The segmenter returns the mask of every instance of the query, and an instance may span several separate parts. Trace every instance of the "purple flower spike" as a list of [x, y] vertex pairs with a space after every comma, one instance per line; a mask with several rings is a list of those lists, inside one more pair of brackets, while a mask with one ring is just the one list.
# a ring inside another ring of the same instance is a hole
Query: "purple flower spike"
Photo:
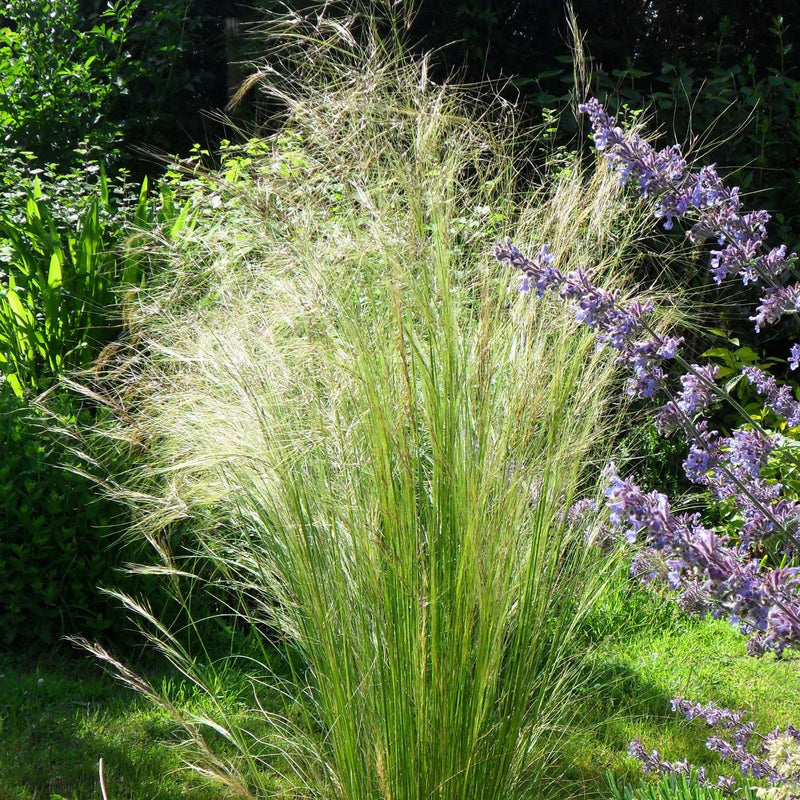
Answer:
[[800, 283], [779, 287], [770, 287], [761, 298], [761, 303], [757, 308], [757, 314], [749, 319], [754, 320], [756, 332], [760, 332], [762, 326], [766, 324], [774, 324], [785, 314], [800, 310]]
[[[577, 321], [591, 329], [598, 343], [613, 348], [618, 362], [631, 370], [626, 391], [640, 398], [652, 398], [661, 391], [673, 392], [654, 418], [661, 434], [683, 433], [689, 448], [683, 466], [689, 480], [707, 488], [714, 499], [731, 503], [739, 531], [723, 536], [703, 525], [700, 515], [674, 514], [666, 496], [656, 491], [645, 493], [630, 481], [614, 475], [606, 496], [611, 522], [628, 540], [640, 543], [630, 571], [642, 580], [662, 579], [675, 592], [678, 604], [690, 613], [726, 618], [750, 637], [748, 649], [754, 656], [800, 646], [800, 581], [795, 570], [771, 570], [763, 559], [765, 551], [790, 563], [800, 555], [800, 504], [772, 474], [761, 476], [775, 449], [784, 446], [784, 437], [765, 433], [755, 420], [724, 437], [709, 426], [708, 411], [728, 390], [717, 385], [718, 366], [691, 364], [674, 393], [667, 382], [666, 362], [673, 359], [686, 369], [687, 364], [677, 353], [683, 339], [656, 334], [648, 320], [653, 303], [621, 302], [621, 294], [595, 285], [591, 270], [580, 267], [561, 274], [545, 244], [531, 260], [508, 240], [495, 246], [495, 256], [522, 272], [521, 291], [535, 290], [540, 297], [550, 289], [569, 301]], [[765, 211], [744, 212], [738, 187], [726, 187], [712, 165], [690, 172], [677, 146], [656, 150], [636, 133], [626, 133], [594, 98], [580, 107], [590, 118], [595, 144], [624, 183], [634, 182], [642, 196], [654, 198], [656, 215], [667, 229], [688, 219], [687, 235], [693, 243], [712, 242], [711, 271], [716, 283], [737, 275], [744, 284], [759, 283], [764, 287], [754, 320], [756, 330], [800, 309], [800, 283], [783, 285], [779, 282], [797, 256], [783, 245], [766, 248], [768, 215]], [[789, 428], [800, 428], [800, 405], [790, 389], [756, 367], [747, 366], [742, 373], [773, 413], [785, 420]], [[737, 725], [733, 744], [719, 738], [710, 745], [738, 762], [745, 775], [767, 775], [767, 767], [743, 749], [753, 732], [751, 724]], [[689, 768], [684, 762], [662, 762], [656, 753], [646, 757], [653, 769], [679, 771]], [[789, 367], [800, 367], [800, 342], [791, 348]], [[738, 412], [742, 408], [727, 394]]]
[[790, 351], [790, 356], [788, 360], [789, 365], [791, 370], [796, 370], [800, 364], [800, 344], [793, 344]]
[[[769, 376], [757, 367], [751, 366], [746, 366], [741, 370], [750, 383], [764, 399], [768, 407], [776, 414], [786, 420], [791, 427], [800, 426], [800, 404], [792, 395], [791, 387], [787, 385], [779, 386], [774, 377]], [[800, 360], [800, 345], [793, 345], [792, 354], [797, 348], [797, 355]], [[796, 360], [792, 369], [798, 365]], [[790, 367], [793, 362], [790, 357]]]
[[778, 285], [777, 279], [797, 257], [795, 253], [788, 254], [785, 244], [766, 250], [766, 226], [771, 216], [764, 210], [743, 213], [738, 188], [725, 186], [712, 164], [695, 172], [689, 171], [678, 147], [673, 145], [658, 151], [634, 133], [625, 133], [594, 97], [578, 107], [591, 121], [595, 146], [619, 173], [622, 183], [635, 182], [644, 197], [655, 196], [660, 199], [655, 214], [662, 219], [664, 228], [671, 229], [675, 220], [691, 215], [695, 221], [688, 233], [690, 239], [697, 244], [709, 239], [717, 240], [719, 247], [712, 251], [711, 272], [715, 282], [720, 283], [729, 276], [740, 276], [744, 284], [761, 283], [768, 287], [757, 316], [753, 317], [758, 332], [763, 324], [776, 322], [783, 313], [800, 310], [796, 302], [796, 291]]

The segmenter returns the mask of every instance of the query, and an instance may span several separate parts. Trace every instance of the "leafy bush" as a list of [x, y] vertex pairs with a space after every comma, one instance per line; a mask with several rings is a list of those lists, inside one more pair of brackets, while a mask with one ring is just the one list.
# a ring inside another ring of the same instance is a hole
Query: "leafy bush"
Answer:
[[[125, 44], [128, 55], [119, 72], [122, 89], [114, 98], [108, 109], [109, 118], [119, 126], [127, 147], [144, 147], [175, 154], [184, 154], [194, 142], [215, 143], [222, 136], [223, 122], [212, 115], [227, 105], [228, 54], [225, 39], [225, 17], [235, 17], [242, 12], [242, 6], [234, 0], [137, 0], [131, 22], [125, 33]], [[97, 24], [120, 27], [117, 19], [109, 18], [109, 7], [99, 0], [83, 0], [82, 6], [92, 5], [94, 11], [86, 13], [86, 26]], [[138, 164], [130, 152], [120, 155], [138, 176], [147, 167], [141, 160]]]
[[[121, 506], [97, 499], [92, 481], [68, 469], [79, 464], [48, 430], [47, 423], [7, 389], [0, 393], [0, 448], [4, 454], [0, 467], [0, 567], [4, 578], [0, 585], [0, 628], [3, 645], [22, 647], [49, 645], [68, 633], [99, 634], [123, 623], [123, 615], [97, 589], [98, 585], [114, 579], [114, 569], [122, 565], [125, 555], [113, 541], [120, 535]], [[67, 402], [66, 414], [72, 414]]]
[[47, 0], [9, 0], [0, 16], [0, 123], [5, 134], [0, 149], [4, 162], [2, 179], [9, 172], [8, 162], [20, 158], [32, 158], [36, 168], [66, 173], [90, 163], [105, 164], [111, 175], [123, 167], [140, 177], [153, 169], [133, 149], [144, 147], [174, 153], [183, 152], [194, 141], [220, 138], [221, 124], [201, 115], [204, 110], [220, 110], [227, 101], [224, 17], [233, 14], [233, 1], [226, 4], [208, 0]]
[[[112, 215], [106, 178], [101, 174], [96, 196], [90, 198], [73, 225], [63, 226], [51, 210], [40, 181], [36, 178], [26, 199], [23, 219], [0, 218], [0, 258], [5, 267], [0, 276], [0, 371], [17, 396], [39, 392], [70, 371], [88, 365], [115, 335], [117, 260], [120, 218]], [[78, 196], [73, 209], [82, 202]]]
[[12, 0], [5, 5], [0, 32], [0, 123], [5, 132], [4, 149], [32, 152], [40, 164], [55, 163], [62, 168], [73, 166], [73, 150], [85, 143], [102, 149], [109, 156], [118, 145], [119, 128], [108, 117], [109, 106], [124, 88], [127, 32], [139, 0], [121, 0], [107, 7], [98, 23], [82, 30], [79, 0], [52, 0], [46, 4], [33, 0]]

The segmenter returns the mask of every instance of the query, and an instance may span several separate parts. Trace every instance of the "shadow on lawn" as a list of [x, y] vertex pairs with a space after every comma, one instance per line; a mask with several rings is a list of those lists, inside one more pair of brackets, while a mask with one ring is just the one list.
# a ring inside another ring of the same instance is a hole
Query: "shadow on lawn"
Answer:
[[610, 663], [587, 665], [578, 696], [578, 714], [588, 721], [590, 732], [587, 737], [568, 737], [565, 748], [564, 771], [559, 778], [557, 796], [561, 798], [592, 797], [610, 797], [606, 776], [610, 772], [635, 782], [641, 778], [641, 767], [626, 754], [631, 738], [640, 738], [647, 748], [664, 748], [664, 755], [674, 760], [687, 758], [690, 762], [707, 765], [712, 773], [718, 761], [704, 748], [708, 730], [698, 725], [687, 726], [683, 718], [671, 711], [670, 703], [672, 696], [663, 686], [644, 678], [629, 665]]
[[[0, 800], [48, 800], [56, 798], [99, 798], [98, 761], [102, 756], [108, 795], [116, 800], [167, 800], [183, 794], [189, 784], [189, 775], [181, 770], [180, 754], [162, 744], [170, 738], [171, 724], [158, 710], [107, 675], [92, 660], [68, 657], [58, 654], [27, 661], [21, 657], [0, 654], [0, 748], [4, 763], [0, 771]], [[195, 790], [192, 797], [210, 799], [220, 795], [209, 790]]]

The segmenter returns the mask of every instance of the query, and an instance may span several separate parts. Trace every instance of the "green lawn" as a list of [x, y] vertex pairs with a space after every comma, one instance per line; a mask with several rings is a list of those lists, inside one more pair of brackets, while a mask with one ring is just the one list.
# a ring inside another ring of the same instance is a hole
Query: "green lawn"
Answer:
[[590, 678], [582, 689], [583, 703], [580, 713], [594, 721], [589, 738], [573, 739], [567, 747], [569, 766], [563, 782], [564, 795], [581, 794], [603, 784], [603, 775], [608, 769], [637, 781], [641, 774], [638, 763], [625, 754], [631, 738], [639, 738], [647, 750], [657, 749], [666, 760], [686, 760], [706, 767], [710, 775], [735, 773], [735, 767], [730, 767], [705, 748], [706, 738], [717, 732], [699, 720], [689, 723], [670, 709], [670, 700], [676, 696], [702, 703], [711, 701], [734, 710], [744, 709], [762, 734], [800, 719], [800, 653], [788, 651], [779, 659], [771, 655], [757, 660], [746, 653], [746, 639], [724, 620], [696, 620], [683, 615], [668, 599], [629, 588], [613, 590], [604, 607], [597, 610], [596, 619], [605, 618], [595, 636], [602, 639], [588, 660]]
[[101, 797], [97, 764], [102, 756], [109, 800], [165, 800], [184, 796], [202, 800], [212, 800], [226, 796], [215, 787], [203, 786], [187, 771], [181, 768], [181, 756], [171, 735], [172, 725], [163, 713], [110, 677], [92, 659], [55, 654], [32, 660], [6, 654], [0, 656], [0, 800], [88, 800]]
[[[552, 774], [560, 776], [546, 793], [561, 798], [600, 796], [604, 791], [606, 770], [638, 780], [638, 765], [626, 756], [628, 742], [635, 736], [670, 760], [686, 758], [716, 773], [722, 763], [703, 746], [710, 731], [702, 722], [687, 723], [669, 710], [669, 699], [677, 694], [696, 701], [713, 701], [734, 709], [747, 709], [762, 732], [800, 720], [800, 653], [757, 660], [746, 655], [745, 640], [725, 622], [689, 620], [668, 603], [627, 588], [612, 593], [595, 616], [589, 638], [595, 640], [595, 649], [588, 657], [579, 713], [591, 721], [590, 733], [568, 740], [565, 758]], [[223, 788], [204, 784], [182, 765], [181, 753], [168, 716], [108, 676], [90, 658], [59, 653], [36, 660], [0, 654], [0, 754], [0, 800], [99, 800], [98, 760], [103, 757], [109, 800], [164, 800], [181, 797], [209, 800], [228, 796]], [[161, 670], [144, 670], [151, 681], [189, 709], [203, 705], [195, 690]], [[232, 707], [244, 697], [246, 681], [230, 672], [224, 689]]]

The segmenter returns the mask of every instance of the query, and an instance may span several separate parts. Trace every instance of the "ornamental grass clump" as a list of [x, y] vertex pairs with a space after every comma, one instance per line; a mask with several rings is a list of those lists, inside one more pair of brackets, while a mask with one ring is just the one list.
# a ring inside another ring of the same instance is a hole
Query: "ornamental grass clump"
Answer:
[[[295, 84], [262, 70], [266, 92], [285, 101], [287, 119], [274, 138], [227, 151], [221, 173], [190, 180], [183, 191], [196, 198], [192, 227], [150, 246], [148, 288], [128, 298], [130, 352], [97, 371], [93, 392], [117, 412], [109, 441], [130, 441], [143, 454], [130, 474], [109, 478], [138, 511], [137, 534], [150, 540], [162, 561], [149, 571], [167, 576], [177, 590], [215, 594], [234, 625], [250, 627], [262, 650], [225, 657], [189, 648], [140, 601], [121, 597], [161, 651], [211, 698], [208, 715], [196, 717], [163, 700], [193, 741], [193, 764], [243, 797], [287, 795], [361, 800], [496, 799], [543, 793], [557, 773], [558, 733], [580, 723], [571, 712], [583, 645], [579, 624], [603, 586], [609, 559], [585, 541], [592, 514], [568, 515], [574, 499], [592, 493], [619, 422], [617, 366], [555, 301], [528, 306], [489, 254], [501, 229], [512, 225], [524, 239], [557, 232], [552, 249], [573, 259], [598, 261], [609, 282], [623, 284], [642, 227], [608, 169], [585, 175], [576, 160], [550, 177], [548, 188], [520, 194], [516, 178], [533, 143], [516, 130], [513, 107], [429, 80], [426, 63], [405, 56], [396, 37], [380, 38], [368, 19], [291, 18], [285, 27]], [[233, 660], [252, 677], [252, 698], [233, 718], [214, 699], [219, 671]], [[270, 669], [271, 647], [287, 654], [287, 672]], [[158, 693], [123, 670], [122, 676], [158, 701]]]

